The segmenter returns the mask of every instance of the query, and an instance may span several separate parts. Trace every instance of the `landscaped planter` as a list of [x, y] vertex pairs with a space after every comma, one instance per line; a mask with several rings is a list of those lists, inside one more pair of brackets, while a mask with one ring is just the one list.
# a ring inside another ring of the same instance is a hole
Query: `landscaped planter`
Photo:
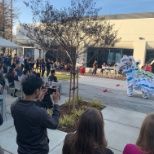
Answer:
[[84, 101], [77, 104], [79, 105], [76, 105], [76, 107], [75, 111], [69, 111], [69, 105], [70, 104], [66, 103], [61, 106], [60, 107], [60, 119], [58, 129], [65, 132], [69, 133], [70, 132], [74, 132], [76, 131], [78, 122], [80, 117], [85, 110], [89, 107], [93, 107], [98, 109], [101, 110], [105, 108], [105, 105], [101, 105], [103, 104], [101, 102], [97, 100], [94, 100], [89, 102]]

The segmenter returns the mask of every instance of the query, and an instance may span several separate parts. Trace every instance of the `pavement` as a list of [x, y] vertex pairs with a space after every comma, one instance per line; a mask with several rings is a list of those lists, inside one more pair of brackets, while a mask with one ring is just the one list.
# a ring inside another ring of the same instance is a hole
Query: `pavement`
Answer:
[[[82, 76], [79, 80], [79, 95], [85, 98], [86, 100], [97, 99], [101, 100], [106, 106], [106, 108], [102, 110], [104, 120], [105, 124], [105, 130], [106, 138], [108, 142], [108, 147], [113, 150], [114, 154], [121, 154], [124, 148], [127, 143], [135, 143], [137, 139], [141, 125], [147, 113], [151, 112], [154, 108], [153, 103], [153, 98], [146, 100], [141, 97], [141, 93], [135, 91], [134, 97], [127, 97], [126, 92], [126, 86], [125, 81], [116, 80], [110, 79], [87, 77]], [[10, 105], [15, 99], [8, 95], [7, 96], [6, 101], [6, 105], [7, 113], [6, 115], [7, 119], [1, 127], [0, 125], [0, 145], [4, 150], [6, 154], [17, 154], [16, 133], [13, 123], [13, 119], [10, 113]], [[50, 150], [49, 154], [62, 154], [62, 149], [63, 143], [66, 133], [58, 130], [48, 130], [48, 134], [50, 141]], [[59, 103], [62, 104], [68, 99], [68, 95], [69, 83], [68, 81], [62, 81], [62, 94], [61, 99]], [[102, 92], [106, 88], [108, 92]], [[141, 109], [146, 107], [146, 110]], [[121, 86], [116, 86], [118, 84]], [[137, 106], [141, 106], [140, 108]]]

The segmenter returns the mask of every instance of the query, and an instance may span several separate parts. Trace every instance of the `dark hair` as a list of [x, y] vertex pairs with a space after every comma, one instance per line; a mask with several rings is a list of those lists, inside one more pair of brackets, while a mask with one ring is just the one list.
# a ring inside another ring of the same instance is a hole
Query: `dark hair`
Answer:
[[107, 142], [105, 138], [104, 127], [104, 123], [102, 114], [99, 110], [92, 108], [88, 108], [82, 115], [80, 118], [78, 125], [77, 131], [73, 136], [72, 134], [71, 141], [70, 139], [72, 145], [71, 146], [70, 153], [75, 154], [93, 154], [93, 153], [97, 147], [101, 152], [105, 151], [107, 146]]
[[139, 149], [143, 151], [143, 153], [148, 153], [153, 154], [154, 152], [154, 131], [153, 133], [154, 129], [154, 112], [149, 114], [145, 117], [145, 118], [141, 127], [140, 131], [136, 144], [139, 148]]
[[36, 76], [30, 76], [28, 77], [23, 81], [22, 86], [23, 91], [25, 95], [30, 95], [34, 94], [34, 92], [35, 90], [40, 88], [42, 86], [43, 82], [44, 81], [40, 78]]
[[13, 73], [14, 72], [14, 68], [12, 67], [11, 67], [8, 72], [9, 73]]
[[0, 65], [0, 70], [4, 67]]
[[55, 70], [51, 70], [51, 74], [54, 74], [55, 72]]
[[41, 77], [41, 74], [40, 73], [36, 73], [37, 78], [38, 77]]
[[25, 74], [26, 76], [26, 73], [30, 70], [26, 69], [23, 71], [24, 76]]

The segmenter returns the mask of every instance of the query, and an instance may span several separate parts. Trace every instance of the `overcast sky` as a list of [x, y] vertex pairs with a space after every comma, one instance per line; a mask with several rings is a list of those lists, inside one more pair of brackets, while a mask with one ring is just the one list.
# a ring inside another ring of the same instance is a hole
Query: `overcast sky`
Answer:
[[[132, 13], [149, 12], [154, 12], [154, 0], [94, 0], [96, 3], [96, 7], [101, 7], [102, 9], [99, 14], [101, 15], [105, 15], [110, 14], [108, 15], [119, 14], [127, 14]], [[18, 23], [19, 19], [22, 22], [31, 23], [32, 21], [31, 11], [28, 9], [26, 7], [23, 3], [23, 0], [14, 0], [16, 1], [14, 5], [18, 8], [20, 9], [20, 13], [19, 18], [15, 23]], [[57, 8], [66, 7], [70, 5], [71, 0], [50, 0], [53, 5]]]

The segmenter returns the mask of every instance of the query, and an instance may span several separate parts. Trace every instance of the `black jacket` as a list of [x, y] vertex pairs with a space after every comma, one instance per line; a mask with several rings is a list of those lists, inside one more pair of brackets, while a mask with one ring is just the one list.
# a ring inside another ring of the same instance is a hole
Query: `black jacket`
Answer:
[[47, 135], [47, 130], [46, 128], [52, 129], [56, 129], [58, 125], [60, 113], [59, 111], [59, 107], [58, 105], [54, 105], [53, 114], [52, 116], [48, 115], [45, 109], [38, 107], [35, 102], [26, 101], [24, 100], [18, 99], [18, 100], [14, 102], [11, 106], [11, 113], [13, 117], [14, 121], [14, 123], [17, 133], [17, 134], [18, 154], [47, 154], [49, 151], [49, 144], [48, 146], [49, 141]]
[[3, 121], [3, 119], [1, 113], [0, 114], [0, 125], [2, 125]]

